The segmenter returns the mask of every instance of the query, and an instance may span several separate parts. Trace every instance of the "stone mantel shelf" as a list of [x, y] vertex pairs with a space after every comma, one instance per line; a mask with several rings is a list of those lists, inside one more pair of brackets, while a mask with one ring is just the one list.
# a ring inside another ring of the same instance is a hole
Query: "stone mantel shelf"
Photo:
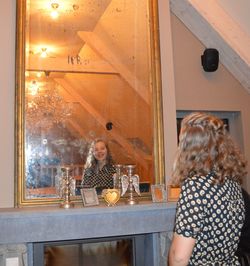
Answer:
[[174, 203], [161, 203], [144, 202], [133, 206], [122, 204], [112, 207], [108, 207], [103, 204], [91, 207], [84, 207], [80, 205], [70, 209], [64, 209], [57, 207], [41, 207], [9, 208], [0, 209], [0, 244], [10, 244], [65, 240], [94, 238], [153, 233], [172, 231], [176, 204]]

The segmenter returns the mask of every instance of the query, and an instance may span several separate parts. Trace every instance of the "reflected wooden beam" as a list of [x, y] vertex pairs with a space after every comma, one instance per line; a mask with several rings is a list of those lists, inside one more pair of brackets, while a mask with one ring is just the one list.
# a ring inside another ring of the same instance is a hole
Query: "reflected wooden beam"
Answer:
[[75, 130], [81, 135], [79, 136], [83, 136], [87, 133], [81, 128], [83, 127], [79, 126], [80, 125], [71, 119], [69, 119], [68, 118], [67, 123], [71, 124], [69, 125], [72, 126], [74, 130]]
[[[106, 128], [106, 124], [107, 122], [105, 118], [94, 108], [88, 102], [83, 99], [81, 95], [74, 90], [68, 83], [65, 79], [57, 78], [54, 80], [63, 87], [67, 92], [71, 94], [75, 101], [79, 102], [84, 109], [88, 111], [87, 112], [93, 116], [96, 121], [105, 128]], [[149, 160], [153, 159], [152, 158], [151, 156], [145, 156], [143, 153], [138, 150], [133, 149], [133, 148], [127, 140], [122, 137], [118, 131], [114, 127], [111, 132], [110, 130], [110, 135], [126, 150], [128, 154], [135, 157], [136, 161], [146, 170], [148, 169], [148, 165], [147, 161], [145, 157]]]
[[77, 61], [73, 61], [74, 63], [75, 64], [70, 63], [67, 58], [53, 58], [29, 57], [29, 59], [26, 68], [27, 71], [35, 71], [42, 72], [40, 71], [48, 72], [75, 73], [84, 73], [107, 74], [119, 74], [111, 65], [107, 63], [103, 60], [93, 61], [89, 60], [85, 61], [81, 61], [81, 63], [77, 64]]
[[149, 104], [150, 100], [149, 99], [149, 91], [141, 83], [129, 70], [121, 61], [110, 49], [107, 44], [102, 41], [96, 34], [92, 32], [87, 32], [81, 31], [77, 33], [85, 43], [86, 42], [100, 57], [105, 59], [113, 68], [117, 70], [122, 78], [134, 89], [147, 104]]
[[[72, 118], [67, 120], [66, 122], [68, 126], [71, 133], [72, 134], [75, 136], [77, 137], [80, 135], [81, 136], [83, 136], [87, 134], [86, 130], [84, 130], [82, 126], [79, 126], [79, 123], [75, 122]], [[71, 93], [68, 91], [62, 86], [61, 85], [60, 93], [65, 101], [69, 103], [74, 103], [79, 102], [73, 97], [72, 97]], [[78, 135], [78, 136], [76, 136], [76, 132]]]

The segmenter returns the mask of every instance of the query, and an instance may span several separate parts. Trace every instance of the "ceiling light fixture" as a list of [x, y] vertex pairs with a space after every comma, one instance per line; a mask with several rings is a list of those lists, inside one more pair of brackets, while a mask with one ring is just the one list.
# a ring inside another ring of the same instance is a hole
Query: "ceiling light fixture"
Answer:
[[73, 10], [75, 10], [75, 11], [79, 9], [79, 5], [75, 4], [73, 4], [72, 8], [73, 6]]
[[46, 57], [48, 56], [47, 52], [47, 48], [43, 48], [45, 47], [41, 48], [41, 57], [45, 58]]
[[59, 5], [58, 3], [54, 2], [52, 3], [51, 4], [52, 12], [50, 14], [53, 19], [57, 19], [59, 15], [58, 11]]
[[36, 81], [34, 80], [33, 80], [30, 85], [29, 88], [30, 94], [32, 95], [36, 95], [39, 91], [39, 87]]
[[58, 10], [59, 4], [58, 3], [51, 3], [51, 7], [56, 10], [57, 8]]
[[44, 87], [43, 93], [40, 91], [37, 82], [32, 82], [31, 87], [28, 89], [31, 91], [30, 95], [27, 94], [25, 103], [26, 121], [26, 126], [29, 132], [33, 133], [38, 132], [41, 130], [45, 131], [49, 131], [54, 125], [59, 124], [64, 124], [72, 114], [73, 110], [72, 104], [65, 101], [64, 99], [59, 93], [58, 89], [55, 87], [48, 87], [51, 86], [47, 83]]
[[36, 75], [39, 79], [42, 75], [42, 72], [36, 72]]

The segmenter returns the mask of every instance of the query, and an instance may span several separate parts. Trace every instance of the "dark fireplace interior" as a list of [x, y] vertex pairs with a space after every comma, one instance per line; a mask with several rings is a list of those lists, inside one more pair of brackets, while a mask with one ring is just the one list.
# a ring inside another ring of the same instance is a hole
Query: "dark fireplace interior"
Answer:
[[145, 261], [146, 257], [145, 254], [145, 249], [147, 245], [147, 235], [132, 235], [134, 236], [111, 237], [105, 238], [77, 240], [61, 241], [45, 242], [33, 243], [33, 264], [36, 266], [127, 266], [146, 265]]

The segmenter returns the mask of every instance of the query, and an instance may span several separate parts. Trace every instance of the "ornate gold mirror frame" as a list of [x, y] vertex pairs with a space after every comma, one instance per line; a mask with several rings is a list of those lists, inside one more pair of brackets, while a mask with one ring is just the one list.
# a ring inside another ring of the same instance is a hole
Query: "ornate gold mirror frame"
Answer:
[[[81, 179], [84, 163], [90, 142], [100, 137], [108, 141], [115, 161], [120, 164], [135, 164], [142, 182], [150, 184], [164, 184], [164, 164], [162, 108], [157, 0], [142, 0], [138, 1], [124, 0], [97, 0], [93, 1], [77, 0], [17, 0], [16, 99], [16, 206], [21, 206], [58, 203], [60, 199], [56, 190], [56, 177], [60, 176], [61, 168], [72, 167], [77, 182]], [[81, 195], [73, 197], [75, 201], [81, 201]]]

